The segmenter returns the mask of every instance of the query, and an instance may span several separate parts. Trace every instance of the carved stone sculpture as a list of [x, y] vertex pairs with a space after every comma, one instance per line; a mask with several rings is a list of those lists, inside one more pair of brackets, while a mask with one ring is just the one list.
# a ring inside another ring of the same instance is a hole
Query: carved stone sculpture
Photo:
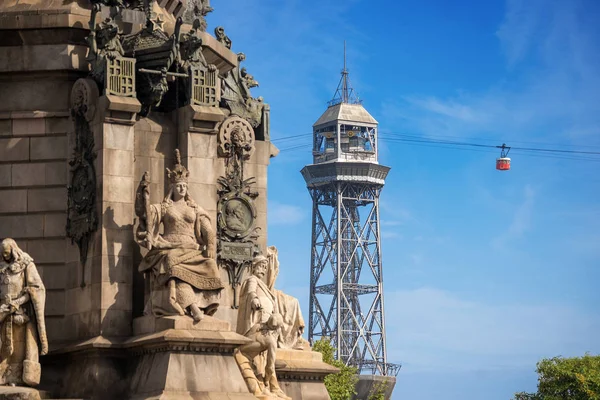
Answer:
[[268, 270], [269, 260], [260, 254], [252, 262], [252, 275], [243, 282], [240, 295], [240, 305], [238, 315], [236, 332], [252, 340], [249, 344], [242, 345], [236, 352], [235, 357], [250, 392], [260, 399], [274, 399], [279, 398], [290, 399], [280, 388], [275, 371], [276, 350], [283, 325], [282, 315], [278, 313], [277, 297], [264, 281]]
[[277, 311], [282, 317], [282, 323], [281, 332], [278, 343], [278, 347], [291, 349], [302, 350], [309, 347], [308, 343], [302, 336], [305, 326], [298, 299], [274, 288], [275, 282], [279, 272], [278, 252], [275, 246], [269, 246], [267, 250], [268, 268], [265, 278], [268, 288], [274, 293], [277, 303]]
[[93, 233], [98, 229], [98, 219], [96, 203], [96, 173], [94, 164], [97, 156], [90, 122], [93, 118], [95, 113], [95, 105], [99, 96], [98, 88], [95, 82], [88, 78], [81, 78], [75, 82], [71, 94], [71, 114], [75, 127], [75, 145], [72, 158], [69, 162], [71, 169], [71, 179], [67, 189], [68, 196], [66, 234], [79, 248], [81, 272], [81, 287], [85, 286], [85, 268], [89, 245]]
[[231, 49], [232, 43], [231, 39], [225, 34], [225, 29], [221, 26], [219, 26], [214, 29], [215, 36], [218, 42], [222, 43], [223, 45], [229, 49]]
[[229, 116], [220, 126], [218, 138], [218, 153], [221, 157], [225, 157], [226, 175], [218, 178], [219, 189], [218, 213], [217, 224], [219, 240], [218, 247], [219, 264], [227, 270], [230, 284], [234, 291], [232, 308], [238, 308], [237, 299], [237, 292], [243, 272], [259, 251], [256, 245], [259, 227], [255, 226], [257, 214], [254, 199], [258, 196], [258, 192], [252, 190], [252, 185], [256, 182], [254, 177], [244, 179], [244, 166], [254, 150], [254, 132], [248, 121], [236, 116]]
[[218, 74], [217, 67], [213, 64], [208, 64], [202, 52], [203, 42], [200, 33], [202, 23], [200, 19], [193, 20], [192, 28], [189, 32], [182, 35], [182, 39], [180, 45], [180, 65], [178, 65], [178, 70], [189, 75], [190, 79], [177, 81], [185, 89], [180, 91], [179, 96], [183, 96], [183, 102], [179, 104], [190, 104], [205, 105], [217, 107], [220, 93], [218, 91]]
[[258, 83], [251, 74], [250, 75], [244, 67], [240, 68], [240, 63], [246, 59], [244, 53], [238, 53], [238, 65], [226, 74], [221, 84], [221, 94], [222, 106], [229, 109], [232, 115], [237, 115], [247, 120], [253, 128], [257, 128], [260, 124], [262, 120], [262, 111], [264, 106], [263, 97], [253, 98], [250, 91], [251, 87], [257, 87]]
[[108, 18], [98, 26], [96, 24], [96, 15], [100, 12], [101, 8], [100, 3], [95, 3], [92, 8], [89, 25], [90, 33], [87, 39], [89, 47], [89, 52], [87, 58], [91, 66], [91, 77], [98, 83], [100, 88], [105, 88], [105, 81], [106, 64], [107, 60], [113, 60], [124, 55], [123, 47], [121, 46], [119, 28], [112, 18]]
[[28, 254], [21, 250], [13, 239], [7, 238], [2, 241], [0, 248], [2, 255], [0, 261], [0, 385], [19, 385], [36, 386], [40, 383], [41, 369], [38, 355], [45, 355], [48, 351], [48, 344], [44, 317], [45, 299], [45, 289], [32, 258]]
[[[151, 205], [149, 201], [149, 175], [145, 173], [137, 190], [135, 210], [140, 221], [136, 233], [136, 239], [139, 244], [149, 250], [139, 266], [139, 271], [144, 273], [150, 284], [150, 293], [144, 313], [156, 316], [181, 315], [189, 315], [198, 322], [205, 315], [213, 315], [218, 308], [222, 284], [215, 259], [216, 245], [216, 236], [211, 224], [210, 218], [206, 211], [196, 204], [187, 191], [189, 171], [181, 164], [180, 153], [176, 149], [176, 165], [172, 171], [167, 169], [170, 186], [168, 194], [160, 204]], [[161, 223], [165, 231], [160, 233]]]
[[206, 31], [207, 24], [205, 18], [206, 15], [214, 10], [210, 5], [210, 0], [187, 0], [186, 8], [183, 14], [183, 18], [184, 22], [189, 23], [195, 22], [197, 19], [199, 22], [199, 28], [202, 32]]

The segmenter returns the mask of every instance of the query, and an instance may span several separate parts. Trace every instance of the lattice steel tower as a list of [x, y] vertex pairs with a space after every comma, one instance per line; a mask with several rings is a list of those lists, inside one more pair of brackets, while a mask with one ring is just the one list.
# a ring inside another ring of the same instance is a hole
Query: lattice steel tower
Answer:
[[344, 57], [344, 66], [341, 79], [333, 99], [324, 113], [313, 125], [313, 164], [305, 166], [301, 171], [313, 201], [312, 219], [311, 288], [309, 314], [309, 338], [311, 342], [322, 337], [330, 337], [337, 350], [337, 358], [349, 365], [359, 367], [359, 373], [395, 376], [398, 370], [396, 365], [387, 363], [385, 330], [379, 211], [379, 196], [384, 185], [389, 168], [378, 163], [377, 122], [364, 108], [351, 87]]

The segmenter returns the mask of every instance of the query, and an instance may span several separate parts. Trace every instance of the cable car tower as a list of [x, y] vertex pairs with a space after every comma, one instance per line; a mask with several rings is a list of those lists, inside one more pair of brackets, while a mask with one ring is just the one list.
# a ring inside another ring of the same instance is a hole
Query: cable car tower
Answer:
[[384, 311], [383, 284], [379, 216], [379, 196], [390, 168], [378, 163], [377, 122], [362, 105], [350, 84], [346, 64], [344, 47], [344, 67], [341, 78], [333, 99], [324, 113], [313, 125], [313, 164], [305, 166], [301, 171], [312, 199], [311, 288], [309, 312], [309, 338], [311, 342], [322, 337], [329, 337], [337, 350], [337, 358], [349, 365], [357, 367], [360, 373], [396, 376], [399, 366], [387, 363]]

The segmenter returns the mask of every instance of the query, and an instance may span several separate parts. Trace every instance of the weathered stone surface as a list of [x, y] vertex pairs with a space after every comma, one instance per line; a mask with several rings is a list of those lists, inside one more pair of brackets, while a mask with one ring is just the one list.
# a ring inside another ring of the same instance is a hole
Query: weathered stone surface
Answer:
[[46, 163], [31, 163], [29, 164], [14, 164], [11, 171], [12, 175], [11, 181], [13, 187], [26, 186], [37, 186], [45, 184], [45, 179]]
[[44, 118], [26, 118], [22, 119], [14, 119], [12, 125], [12, 132], [13, 136], [23, 136], [44, 135], [46, 132], [46, 126]]
[[66, 286], [66, 274], [67, 270], [64, 265], [38, 265], [38, 271], [48, 291], [49, 290], [55, 290], [59, 289], [64, 291], [64, 289]]
[[61, 316], [65, 315], [65, 294], [64, 290], [47, 290], [46, 297], [46, 304], [45, 315], [50, 316]]
[[11, 237], [20, 239], [25, 238], [34, 238], [43, 236], [44, 222], [44, 215], [34, 215], [18, 215], [0, 216], [0, 237]]
[[11, 136], [12, 134], [12, 119], [0, 119], [0, 136]]
[[134, 335], [141, 335], [158, 332], [170, 329], [183, 330], [213, 331], [218, 332], [227, 332], [231, 330], [231, 326], [228, 322], [209, 316], [205, 316], [201, 321], [197, 322], [188, 316], [170, 316], [164, 317], [145, 316], [134, 319], [133, 324]]
[[0, 111], [29, 110], [35, 109], [59, 111], [63, 111], [68, 108], [68, 101], [69, 95], [72, 85], [72, 81], [69, 81], [66, 76], [58, 77], [43, 77], [41, 76], [37, 79], [25, 80], [13, 79], [0, 82], [0, 93], [19, 93], [15, 96], [4, 96], [2, 102], [0, 102]]
[[72, 120], [67, 116], [63, 117], [59, 117], [51, 117], [45, 118], [45, 130], [47, 134], [65, 134], [73, 131], [74, 127]]
[[103, 200], [108, 202], [125, 203], [133, 203], [134, 192], [132, 179], [130, 177], [116, 176], [107, 176], [109, 175], [103, 177]]
[[134, 156], [132, 151], [112, 149], [104, 149], [99, 155], [99, 159], [98, 164], [103, 165], [102, 173], [105, 175], [109, 175], [127, 177], [133, 177], [134, 167]]
[[106, 123], [103, 126], [103, 141], [96, 141], [97, 146], [101, 146], [105, 149], [110, 149], [132, 151], [134, 150], [134, 131], [130, 126]]
[[67, 159], [67, 139], [65, 135], [60, 137], [35, 137], [31, 138], [30, 156], [31, 160]]
[[65, 259], [65, 239], [44, 239], [42, 240], [30, 240], [28, 243], [28, 251], [34, 259], [35, 259], [40, 263], [62, 263]]
[[100, 307], [103, 309], [119, 310], [126, 311], [131, 311], [132, 303], [131, 305], [132, 293], [132, 285], [128, 283], [113, 282], [115, 283], [107, 282], [101, 282], [101, 300]]
[[27, 212], [27, 190], [1, 190], [0, 195], [2, 196], [2, 200], [0, 203], [0, 213], [8, 213]]
[[45, 174], [45, 183], [48, 185], [67, 185], [68, 172], [67, 163], [62, 161], [60, 162], [52, 162], [46, 163]]
[[65, 232], [66, 222], [67, 218], [65, 213], [56, 213], [51, 214], [47, 214], [43, 215], [44, 220], [43, 231], [43, 237], [65, 237]]
[[0, 187], [10, 187], [11, 185], [12, 173], [12, 165], [10, 164], [0, 164]]
[[34, 45], [16, 46], [0, 47], [0, 72], [41, 71], [82, 69], [85, 65], [85, 58], [87, 51], [86, 46], [63, 44], [57, 44], [53, 45]]
[[0, 140], [0, 160], [7, 161], [25, 161], [29, 160], [29, 147], [30, 143], [29, 138], [4, 138]]
[[31, 212], [48, 211], [66, 211], [67, 205], [67, 192], [66, 188], [46, 188], [42, 189], [29, 189], [27, 192], [27, 211]]
[[232, 355], [233, 349], [248, 341], [243, 336], [230, 332], [219, 332], [211, 330], [170, 330], [135, 337], [124, 342], [125, 348], [138, 355], [131, 384], [132, 399], [176, 399], [180, 396], [197, 399], [255, 399], [247, 390], [242, 377]]
[[[0, 400], [41, 400], [40, 392], [36, 389], [25, 387], [14, 387], [0, 386]], [[45, 395], [44, 398], [48, 398]]]

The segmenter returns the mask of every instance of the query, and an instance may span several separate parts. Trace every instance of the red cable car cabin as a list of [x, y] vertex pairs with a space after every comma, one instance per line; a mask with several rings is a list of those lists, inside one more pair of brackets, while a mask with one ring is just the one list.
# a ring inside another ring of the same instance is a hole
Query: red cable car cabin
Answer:
[[507, 157], [509, 150], [510, 152], [510, 147], [506, 146], [504, 143], [502, 146], [496, 146], [496, 147], [501, 149], [501, 157], [496, 159], [496, 169], [501, 171], [505, 171], [510, 170], [510, 165], [511, 159]]
[[499, 170], [503, 171], [506, 170], [510, 170], [510, 165], [511, 159], [507, 157], [496, 158], [496, 169]]

